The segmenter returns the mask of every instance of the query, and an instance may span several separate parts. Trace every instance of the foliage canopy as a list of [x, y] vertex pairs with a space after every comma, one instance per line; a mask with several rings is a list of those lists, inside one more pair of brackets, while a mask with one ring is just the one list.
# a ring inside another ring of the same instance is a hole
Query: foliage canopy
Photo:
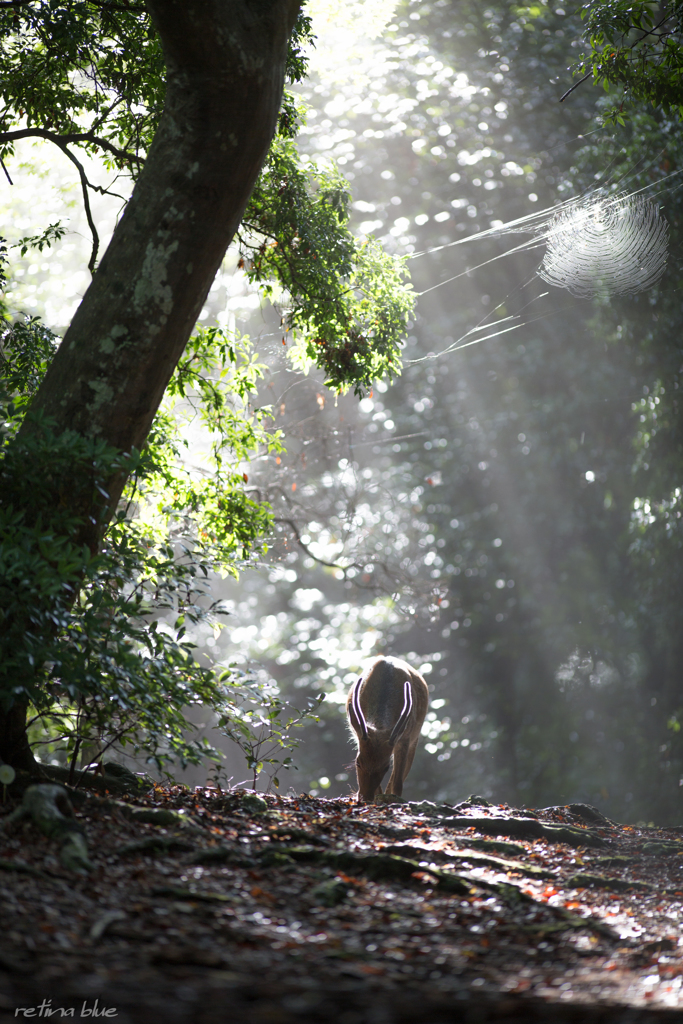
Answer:
[[[406, 371], [388, 394], [377, 390], [355, 419], [353, 454], [334, 435], [336, 411], [324, 409], [328, 430], [317, 451], [301, 439], [307, 467], [283, 457], [282, 476], [299, 480], [295, 502], [271, 490], [281, 515], [295, 518], [313, 551], [347, 567], [344, 580], [312, 564], [305, 551], [288, 563], [297, 578], [242, 611], [243, 637], [258, 629], [259, 651], [288, 694], [325, 686], [324, 729], [308, 729], [300, 767], [315, 788], [337, 796], [349, 783], [331, 767], [342, 764], [348, 747], [343, 708], [360, 636], [368, 657], [385, 649], [431, 668], [433, 717], [410, 779], [431, 799], [457, 800], [470, 791], [538, 806], [580, 798], [623, 820], [677, 820], [683, 760], [681, 695], [683, 504], [681, 500], [681, 309], [675, 258], [654, 291], [591, 304], [545, 288], [535, 276], [540, 255], [511, 256], [459, 277], [472, 250], [446, 243], [597, 189], [643, 191], [663, 205], [675, 253], [682, 221], [679, 178], [666, 178], [683, 165], [678, 118], [639, 104], [625, 125], [606, 131], [601, 121], [610, 97], [586, 84], [557, 106], [568, 85], [567, 65], [581, 52], [583, 23], [566, 5], [457, 2], [400, 6], [388, 39], [374, 54], [371, 96], [334, 95], [335, 107], [347, 120], [343, 152], [363, 171], [357, 197], [390, 232], [397, 210], [411, 223], [400, 241], [420, 251], [446, 245], [411, 264], [417, 288], [454, 280], [422, 298]], [[520, 314], [520, 329], [455, 355], [438, 355], [500, 304], [491, 318]], [[473, 241], [478, 263], [500, 255], [504, 240]], [[454, 78], [461, 68], [467, 71], [467, 89]], [[306, 406], [291, 409], [293, 425]]]
[[[51, 749], [59, 732], [74, 762], [82, 744], [140, 743], [160, 767], [170, 758], [197, 762], [210, 748], [189, 736], [183, 707], [200, 702], [214, 709], [227, 732], [247, 749], [254, 772], [278, 758], [259, 754], [265, 734], [292, 746], [291, 731], [298, 719], [274, 693], [267, 695], [265, 718], [256, 711], [254, 681], [198, 662], [186, 630], [205, 622], [219, 631], [222, 609], [212, 601], [208, 584], [213, 573], [234, 574], [261, 556], [273, 521], [270, 508], [250, 493], [245, 465], [254, 455], [280, 452], [283, 438], [270, 426], [268, 409], [252, 406], [262, 369], [248, 340], [214, 328], [197, 330], [179, 362], [143, 450], [122, 453], [31, 416], [31, 401], [53, 357], [59, 340], [36, 319], [4, 310], [0, 343], [0, 403], [2, 411], [0, 466], [0, 693], [3, 709], [29, 700], [47, 731], [39, 737]], [[348, 190], [334, 169], [302, 169], [293, 142], [301, 112], [285, 91], [276, 139], [247, 209], [238, 245], [249, 278], [284, 307], [286, 328], [297, 333], [305, 360], [323, 368], [329, 387], [363, 393], [379, 375], [398, 373], [401, 337], [414, 303], [402, 261], [386, 254], [372, 241], [358, 242], [348, 229]], [[38, 136], [57, 145], [77, 167], [93, 241], [90, 270], [96, 269], [99, 239], [88, 201], [92, 190], [78, 150], [102, 158], [110, 170], [136, 178], [148, 152], [163, 108], [165, 67], [156, 32], [144, 7], [87, 0], [34, 0], [0, 10], [0, 158], [9, 164], [20, 139]], [[82, 510], [107, 499], [102, 484], [114, 472], [128, 477], [124, 496], [97, 552], [75, 543]], [[304, 46], [311, 43], [309, 18], [300, 14], [291, 39], [286, 73], [290, 84], [305, 74]], [[65, 231], [59, 222], [17, 242], [22, 252], [54, 243]], [[45, 479], [70, 479], [85, 481], [56, 502], [43, 496]], [[201, 423], [208, 450], [199, 458], [182, 431], [188, 419]], [[29, 435], [17, 437], [28, 416], [33, 425]]]
[[[586, 4], [580, 13], [586, 23], [585, 38], [591, 50], [575, 67], [575, 72], [600, 84], [609, 92], [612, 87], [622, 87], [625, 99], [632, 104], [647, 103], [679, 118], [683, 115], [683, 4], [678, 0], [657, 4], [646, 2], [617, 1]], [[608, 123], [624, 123], [624, 102], [612, 108], [603, 116]]]

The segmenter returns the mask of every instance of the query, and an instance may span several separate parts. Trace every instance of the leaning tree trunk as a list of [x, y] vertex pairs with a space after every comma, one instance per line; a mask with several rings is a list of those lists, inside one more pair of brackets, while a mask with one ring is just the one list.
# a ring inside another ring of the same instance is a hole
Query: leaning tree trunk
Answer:
[[16, 699], [7, 709], [0, 703], [0, 761], [11, 765], [16, 769], [31, 771], [35, 771], [36, 763], [29, 745], [27, 733], [27, 716], [28, 706], [25, 700]]
[[[301, 0], [271, 0], [251, 3], [246, 0], [146, 0], [161, 39], [167, 66], [167, 92], [163, 114], [145, 165], [123, 216], [30, 410], [55, 418], [59, 427], [101, 439], [123, 452], [143, 444], [172, 373], [183, 351], [228, 246], [235, 233], [273, 137], [283, 89], [287, 44]], [[125, 481], [121, 476], [109, 482], [109, 511], [115, 508]]]
[[[167, 65], [167, 90], [163, 114], [144, 167], [120, 223], [35, 398], [18, 442], [35, 430], [33, 413], [51, 418], [58, 434], [66, 430], [102, 442], [124, 453], [143, 445], [168, 383], [187, 342], [227, 248], [236, 231], [273, 136], [282, 97], [288, 41], [302, 0], [145, 0], [160, 37]], [[103, 509], [101, 494], [90, 482], [46, 477], [44, 488], [54, 492], [54, 507], [71, 503], [84, 525], [78, 540], [94, 552], [125, 485], [126, 473], [119, 470], [100, 483], [107, 494]], [[0, 737], [0, 750], [26, 750], [17, 729], [20, 715], [0, 714], [0, 731], [11, 722], [13, 736]], [[13, 613], [0, 607], [0, 629]], [[13, 681], [3, 680], [5, 704]]]

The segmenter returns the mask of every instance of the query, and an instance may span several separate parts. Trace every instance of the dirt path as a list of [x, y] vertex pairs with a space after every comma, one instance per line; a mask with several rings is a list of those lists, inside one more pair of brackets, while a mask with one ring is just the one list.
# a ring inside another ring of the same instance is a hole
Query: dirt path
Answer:
[[[231, 1022], [263, 1024], [328, 1021], [343, 1024], [401, 1024], [577, 1022], [683, 1022], [683, 830], [618, 826], [583, 804], [532, 812], [472, 799], [455, 807], [422, 803], [360, 806], [347, 800], [268, 797], [266, 802], [247, 793], [171, 788], [132, 798], [80, 796], [75, 820], [84, 827], [93, 869], [83, 874], [65, 870], [58, 858], [59, 848], [29, 821], [7, 825], [0, 834], [0, 1018], [105, 1016], [118, 1022]], [[17, 805], [7, 801], [3, 818]]]

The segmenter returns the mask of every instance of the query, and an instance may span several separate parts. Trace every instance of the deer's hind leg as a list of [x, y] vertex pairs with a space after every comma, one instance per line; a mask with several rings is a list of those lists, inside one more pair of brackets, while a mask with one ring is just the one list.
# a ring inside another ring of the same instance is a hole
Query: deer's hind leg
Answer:
[[412, 765], [417, 745], [417, 738], [411, 742], [410, 739], [400, 740], [394, 749], [392, 773], [386, 788], [386, 794], [390, 794], [401, 797], [403, 785]]

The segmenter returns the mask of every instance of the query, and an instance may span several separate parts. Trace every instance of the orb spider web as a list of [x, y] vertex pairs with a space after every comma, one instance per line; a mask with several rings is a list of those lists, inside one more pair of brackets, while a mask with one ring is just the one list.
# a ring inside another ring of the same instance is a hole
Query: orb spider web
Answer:
[[641, 195], [620, 193], [605, 197], [597, 194], [569, 205], [554, 216], [543, 233], [546, 244], [546, 253], [538, 272], [541, 278], [548, 283], [568, 290], [577, 297], [589, 298], [598, 295], [615, 295], [634, 294], [648, 289], [658, 282], [666, 267], [669, 235], [668, 224], [662, 217], [657, 203]]

